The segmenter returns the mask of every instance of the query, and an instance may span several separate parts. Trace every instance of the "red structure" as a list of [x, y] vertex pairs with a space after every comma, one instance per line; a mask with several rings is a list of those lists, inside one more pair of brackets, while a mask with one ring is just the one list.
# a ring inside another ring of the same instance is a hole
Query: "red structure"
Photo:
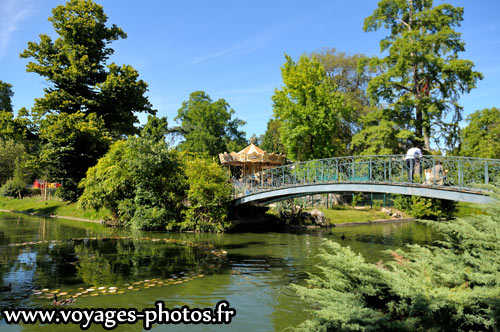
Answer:
[[53, 188], [55, 189], [61, 187], [61, 183], [59, 183], [55, 182], [55, 183], [46, 182], [43, 180], [37, 179], [34, 181], [33, 188], [42, 189], [43, 189], [46, 187], [50, 189]]

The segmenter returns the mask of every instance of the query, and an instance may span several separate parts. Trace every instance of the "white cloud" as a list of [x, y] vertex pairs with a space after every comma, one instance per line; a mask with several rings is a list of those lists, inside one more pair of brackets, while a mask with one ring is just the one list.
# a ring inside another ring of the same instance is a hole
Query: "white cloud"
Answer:
[[0, 2], [0, 59], [4, 55], [7, 50], [12, 34], [18, 29], [22, 21], [26, 18], [31, 14], [29, 1], [21, 0], [4, 0]]

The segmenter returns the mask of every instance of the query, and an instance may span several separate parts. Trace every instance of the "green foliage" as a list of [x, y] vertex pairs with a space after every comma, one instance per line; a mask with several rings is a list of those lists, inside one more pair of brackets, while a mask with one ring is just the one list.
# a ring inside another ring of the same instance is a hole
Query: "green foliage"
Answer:
[[317, 58], [319, 62], [323, 65], [326, 74], [334, 90], [342, 93], [347, 103], [349, 103], [353, 109], [353, 121], [357, 122], [360, 117], [372, 111], [366, 91], [369, 82], [374, 75], [374, 71], [367, 67], [360, 66], [362, 60], [368, 58], [362, 54], [347, 54], [344, 52], [339, 52], [333, 48], [324, 48], [320, 51], [314, 52], [310, 56]]
[[500, 109], [493, 107], [489, 109], [478, 110], [467, 117], [468, 125], [462, 130], [462, 143], [460, 151], [460, 155], [465, 156], [471, 156], [475, 157], [500, 159]]
[[211, 159], [191, 156], [187, 158], [184, 167], [189, 187], [186, 198], [188, 205], [183, 212], [185, 218], [179, 228], [184, 229], [200, 231], [212, 231], [221, 232], [230, 227], [228, 219], [228, 204], [231, 194], [232, 186], [228, 179], [228, 174], [218, 163]]
[[276, 214], [279, 219], [287, 224], [294, 225], [300, 225], [304, 222], [303, 214], [305, 206], [305, 202], [292, 199], [281, 201], [276, 203], [274, 210]]
[[441, 218], [450, 219], [453, 215], [456, 209], [456, 202], [454, 201], [431, 198], [428, 198], [416, 196], [409, 196], [399, 195], [394, 198], [394, 207], [409, 214], [414, 217], [420, 219], [425, 219], [436, 220]]
[[282, 144], [286, 147], [288, 158], [299, 161], [345, 155], [351, 136], [350, 119], [352, 109], [345, 103], [342, 95], [336, 92], [326, 75], [325, 69], [317, 58], [303, 55], [296, 64], [291, 57], [286, 54], [286, 61], [282, 69], [282, 75], [285, 86], [281, 89], [276, 89], [273, 98], [274, 117], [281, 123], [280, 131]]
[[406, 250], [390, 251], [395, 260], [370, 264], [360, 255], [337, 243], [326, 241], [321, 253], [322, 263], [319, 267], [321, 273], [310, 277], [308, 287], [294, 286], [301, 297], [316, 308], [315, 318], [304, 323], [296, 330], [307, 331], [443, 331], [496, 331], [500, 325], [500, 281], [499, 277], [500, 271], [500, 190], [496, 189], [496, 201], [487, 208], [489, 214], [473, 216], [444, 223], [425, 222], [440, 231], [443, 239], [438, 246], [422, 247], [418, 245], [408, 245]]
[[361, 192], [353, 194], [352, 199], [352, 206], [356, 206], [360, 204], [360, 203], [364, 201], [365, 197], [364, 193]]
[[12, 85], [8, 83], [6, 83], [0, 80], [0, 112], [8, 112], [12, 113], [13, 111], [12, 105], [11, 98], [14, 94], [12, 90]]
[[219, 153], [230, 151], [238, 151], [243, 148], [246, 143], [245, 134], [238, 128], [245, 124], [245, 122], [237, 118], [232, 119], [234, 111], [224, 99], [220, 99], [216, 101], [212, 101], [209, 95], [202, 91], [198, 91], [191, 93], [188, 101], [184, 101], [175, 120], [180, 121], [181, 126], [176, 130], [186, 139], [178, 145], [182, 151], [206, 153], [210, 156], [217, 157]]
[[62, 182], [62, 186], [60, 192], [60, 197], [66, 200], [75, 201], [81, 193], [78, 184], [82, 178], [84, 178], [88, 168], [95, 165], [97, 161], [108, 149], [111, 140], [106, 134], [104, 127], [104, 122], [94, 114], [86, 115], [80, 112], [71, 114], [63, 113], [59, 115], [49, 115], [43, 120], [40, 130], [40, 137], [42, 144], [39, 157], [42, 170], [47, 175], [48, 180]]
[[15, 161], [15, 165], [13, 175], [0, 189], [0, 196], [13, 197], [22, 198], [23, 195], [27, 193], [26, 185], [27, 185], [31, 175], [31, 169], [27, 166], [30, 159], [30, 156], [25, 153], [20, 153], [22, 154], [18, 155]]
[[396, 123], [397, 117], [394, 117], [394, 111], [389, 109], [383, 110], [375, 110], [363, 116], [360, 121], [362, 125], [362, 129], [353, 136], [352, 143], [352, 149], [356, 154], [365, 155], [383, 155], [404, 153], [413, 145], [414, 133], [408, 128], [407, 123]]
[[24, 155], [25, 149], [23, 145], [12, 140], [4, 140], [0, 138], [0, 186], [4, 184], [7, 180], [13, 177], [16, 164], [16, 160], [19, 156]]
[[107, 60], [115, 51], [107, 45], [114, 41], [127, 36], [117, 25], [106, 26], [107, 18], [102, 7], [91, 0], [70, 0], [64, 5], [59, 5], [52, 10], [50, 20], [58, 37], [54, 42], [47, 34], [41, 34], [39, 43], [29, 42], [28, 47], [20, 56], [24, 58], [34, 58], [33, 62], [28, 62], [27, 71], [36, 73], [46, 78], [50, 85], [45, 91], [44, 97], [36, 99], [33, 111], [34, 116], [38, 119], [51, 112], [72, 114], [78, 112], [88, 114], [95, 113], [104, 119], [105, 127], [116, 137], [137, 132], [133, 124], [138, 123], [136, 112], [155, 113], [148, 100], [144, 95], [147, 90], [147, 84], [138, 78], [138, 72], [128, 65], [119, 66], [113, 63], [106, 66]]
[[[430, 152], [430, 140], [432, 136], [438, 143], [442, 138], [449, 148], [454, 146], [458, 137], [458, 123], [461, 119], [462, 109], [458, 103], [460, 94], [467, 93], [476, 87], [476, 82], [483, 78], [482, 74], [473, 70], [474, 65], [471, 61], [459, 59], [458, 54], [465, 51], [464, 43], [460, 38], [460, 34], [454, 30], [463, 21], [463, 9], [444, 3], [433, 7], [433, 1], [425, 0], [404, 1], [400, 0], [381, 0], [373, 14], [365, 19], [364, 31], [376, 31], [383, 26], [390, 33], [380, 41], [381, 51], [388, 55], [383, 58], [373, 58], [360, 64], [364, 66], [368, 62], [370, 67], [379, 69], [381, 74], [371, 80], [368, 87], [368, 93], [373, 100], [378, 101], [384, 100], [392, 105], [401, 119], [409, 123], [414, 129], [416, 142], [425, 143], [425, 149]], [[446, 122], [446, 117], [452, 111], [452, 122]]]
[[156, 141], [164, 141], [165, 136], [168, 132], [168, 122], [166, 117], [157, 118], [159, 117], [149, 115], [148, 120], [145, 126], [141, 130], [141, 135], [143, 138], [150, 139]]
[[261, 135], [260, 142], [261, 140], [260, 146], [262, 149], [268, 152], [280, 153], [285, 154], [286, 150], [281, 141], [280, 136], [280, 131], [281, 125], [280, 121], [272, 117], [268, 122], [266, 131], [264, 135]]
[[156, 229], [171, 229], [180, 220], [185, 189], [186, 185], [183, 173], [179, 152], [168, 147], [165, 142], [141, 137], [131, 137], [127, 140], [114, 143], [106, 155], [98, 161], [97, 165], [89, 169], [86, 177], [79, 185], [85, 190], [79, 200], [80, 207], [97, 209], [104, 208], [109, 209], [113, 215], [114, 219], [119, 220], [121, 224], [137, 229], [151, 230]]
[[9, 179], [8, 181], [3, 184], [0, 188], [0, 196], [7, 197], [19, 198], [25, 185], [26, 184], [22, 184], [21, 183], [22, 187], [20, 187], [19, 183], [13, 179]]
[[11, 98], [14, 94], [11, 85], [0, 80], [0, 139], [9, 140], [14, 140], [26, 143], [26, 139], [34, 139], [33, 134], [34, 130], [33, 125], [28, 118], [28, 112], [25, 108], [21, 108], [17, 113], [19, 114], [14, 118]]

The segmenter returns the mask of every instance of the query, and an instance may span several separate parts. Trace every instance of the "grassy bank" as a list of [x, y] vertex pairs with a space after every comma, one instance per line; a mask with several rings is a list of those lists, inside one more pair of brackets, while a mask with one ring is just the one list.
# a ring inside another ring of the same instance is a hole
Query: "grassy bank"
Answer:
[[348, 209], [341, 209], [337, 210], [331, 209], [317, 209], [325, 214], [325, 216], [331, 224], [347, 223], [354, 222], [368, 222], [376, 220], [385, 219], [389, 219], [389, 217], [383, 212], [371, 209], [366, 210]]
[[485, 212], [479, 209], [477, 204], [460, 202], [457, 205], [457, 210], [453, 213], [453, 217], [460, 218], [468, 216], [481, 214], [485, 214]]
[[12, 198], [0, 197], [0, 209], [9, 210], [21, 211], [21, 212], [42, 214], [49, 215], [63, 216], [87, 219], [92, 220], [102, 220], [109, 216], [109, 211], [103, 211], [85, 210], [78, 208], [76, 203], [71, 203], [56, 199], [52, 199], [44, 201], [39, 197], [30, 197], [22, 199], [16, 199]]

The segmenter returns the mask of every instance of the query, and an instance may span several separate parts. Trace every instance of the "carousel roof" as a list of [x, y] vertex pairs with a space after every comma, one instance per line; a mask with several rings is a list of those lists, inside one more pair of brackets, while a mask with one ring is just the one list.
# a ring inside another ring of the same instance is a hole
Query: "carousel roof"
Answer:
[[221, 164], [226, 165], [241, 166], [248, 163], [259, 163], [265, 165], [280, 165], [285, 164], [286, 156], [281, 154], [269, 153], [263, 150], [258, 147], [252, 143], [244, 149], [236, 153], [236, 152], [227, 153], [227, 152], [219, 154]]

